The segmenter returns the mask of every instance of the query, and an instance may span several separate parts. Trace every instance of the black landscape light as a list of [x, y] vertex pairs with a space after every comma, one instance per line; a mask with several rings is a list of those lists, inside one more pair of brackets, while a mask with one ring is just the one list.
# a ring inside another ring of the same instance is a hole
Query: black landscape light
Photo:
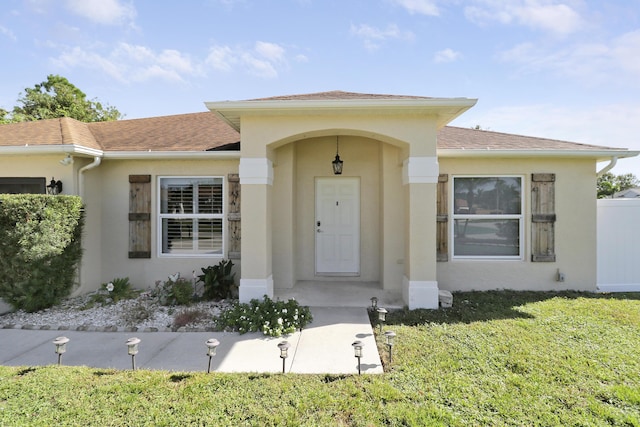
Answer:
[[386, 345], [388, 346], [389, 356], [389, 362], [391, 365], [392, 361], [392, 349], [394, 344], [395, 336], [396, 338], [396, 333], [392, 331], [388, 331], [384, 334], [386, 338]]
[[282, 341], [277, 345], [280, 350], [280, 357], [282, 360], [282, 372], [284, 375], [285, 371], [285, 361], [288, 356], [288, 350], [290, 347], [290, 343], [287, 341]]
[[373, 297], [371, 297], [371, 310], [376, 312], [378, 303], [378, 298], [375, 296]]
[[363, 350], [364, 344], [360, 341], [359, 340], [352, 343], [352, 346], [354, 350], [354, 354], [355, 356], [358, 360], [358, 375], [361, 375], [361, 359], [363, 355]]
[[69, 341], [69, 338], [62, 336], [56, 338], [53, 342], [55, 346], [55, 352], [58, 356], [58, 360], [57, 364], [61, 366], [61, 361], [62, 353], [63, 355], [66, 351], [66, 345]]
[[141, 341], [140, 339], [136, 337], [132, 337], [132, 338], [127, 339], [126, 344], [128, 348], [128, 353], [132, 358], [132, 370], [136, 369], [135, 361], [135, 357], [138, 352], [138, 345]]
[[207, 351], [207, 355], [209, 358], [207, 373], [210, 373], [212, 357], [215, 356], [217, 347], [220, 344], [218, 340], [214, 338], [213, 338], [206, 341]]
[[381, 307], [377, 309], [378, 315], [378, 319], [379, 323], [380, 333], [382, 332], [382, 325], [386, 320], [386, 315], [388, 312], [385, 308]]

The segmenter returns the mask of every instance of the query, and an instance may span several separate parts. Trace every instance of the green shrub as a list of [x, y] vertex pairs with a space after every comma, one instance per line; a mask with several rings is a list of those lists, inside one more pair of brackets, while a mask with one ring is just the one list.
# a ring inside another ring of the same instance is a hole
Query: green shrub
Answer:
[[194, 295], [194, 289], [191, 281], [179, 277], [179, 273], [174, 276], [168, 278], [170, 279], [162, 283], [161, 281], [156, 282], [156, 286], [154, 293], [161, 304], [166, 306], [179, 305], [188, 305], [193, 301]]
[[237, 290], [235, 283], [235, 273], [232, 273], [233, 264], [231, 260], [222, 260], [216, 265], [210, 266], [202, 269], [203, 274], [198, 277], [198, 281], [203, 283], [203, 298], [209, 300], [229, 298], [233, 297]]
[[84, 308], [87, 309], [92, 307], [97, 304], [102, 305], [114, 304], [121, 300], [132, 299], [137, 297], [140, 293], [140, 291], [132, 288], [128, 277], [124, 278], [114, 278], [111, 282], [102, 284], [100, 289], [90, 297], [89, 301]]
[[0, 203], [0, 297], [14, 308], [32, 312], [53, 306], [69, 295], [76, 282], [77, 267], [82, 257], [81, 239], [83, 224], [83, 211], [81, 198], [76, 196], [54, 196], [26, 194], [16, 195], [1, 194]]
[[293, 299], [286, 301], [273, 301], [265, 295], [262, 301], [255, 299], [251, 300], [249, 304], [243, 303], [236, 303], [229, 309], [216, 318], [216, 323], [219, 328], [237, 331], [242, 334], [249, 332], [261, 332], [266, 335], [276, 337], [292, 333], [297, 329], [301, 330], [313, 320], [308, 306], [301, 306]]

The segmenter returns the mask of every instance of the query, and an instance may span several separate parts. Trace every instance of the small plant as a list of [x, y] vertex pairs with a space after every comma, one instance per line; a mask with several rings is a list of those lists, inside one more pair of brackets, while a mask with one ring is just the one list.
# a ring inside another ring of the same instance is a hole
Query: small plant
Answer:
[[237, 287], [235, 284], [235, 273], [232, 273], [233, 263], [231, 260], [222, 260], [216, 265], [210, 266], [202, 269], [203, 274], [198, 276], [198, 281], [203, 283], [203, 298], [209, 300], [231, 298], [237, 294]]
[[195, 309], [186, 309], [180, 311], [175, 314], [173, 322], [173, 328], [178, 328], [194, 324], [206, 318], [208, 315], [207, 313], [201, 310]]
[[162, 305], [168, 306], [177, 305], [187, 305], [191, 303], [193, 299], [193, 285], [191, 281], [180, 277], [179, 273], [170, 276], [166, 282], [157, 281], [154, 293]]
[[156, 310], [156, 306], [151, 301], [145, 300], [136, 300], [132, 307], [127, 309], [122, 313], [122, 319], [127, 326], [134, 326], [145, 321], [152, 319], [154, 315]]
[[102, 306], [105, 305], [114, 304], [121, 300], [132, 299], [137, 297], [140, 293], [140, 291], [132, 288], [128, 277], [124, 278], [115, 278], [110, 282], [102, 284], [100, 289], [92, 295], [87, 303], [84, 307], [84, 309], [88, 309], [98, 305]]
[[262, 301], [254, 299], [247, 303], [236, 303], [215, 319], [218, 327], [237, 331], [242, 334], [249, 332], [261, 332], [269, 336], [277, 337], [292, 333], [297, 329], [302, 329], [313, 320], [308, 306], [301, 306], [293, 299], [286, 301], [274, 301], [266, 296]]

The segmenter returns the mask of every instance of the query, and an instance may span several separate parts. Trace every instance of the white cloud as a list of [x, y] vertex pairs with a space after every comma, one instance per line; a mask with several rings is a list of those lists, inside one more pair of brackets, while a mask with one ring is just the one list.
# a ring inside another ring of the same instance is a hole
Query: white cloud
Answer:
[[140, 82], [158, 78], [169, 81], [184, 82], [187, 76], [201, 74], [199, 67], [193, 64], [189, 56], [175, 50], [165, 50], [156, 52], [144, 46], [122, 43], [105, 56], [98, 53], [85, 50], [79, 47], [65, 50], [61, 55], [53, 60], [55, 65], [66, 68], [82, 68], [98, 70], [122, 82]]
[[550, 71], [559, 75], [577, 79], [590, 86], [604, 84], [619, 84], [640, 87], [640, 56], [636, 53], [640, 51], [640, 29], [622, 35], [607, 42], [581, 43], [576, 43], [559, 50], [552, 51], [530, 43], [524, 43], [500, 54], [499, 58], [504, 61], [520, 64], [522, 73], [534, 73]]
[[13, 41], [17, 41], [17, 38], [13, 32], [9, 29], [5, 27], [0, 25], [0, 33]]
[[261, 41], [257, 41], [252, 49], [248, 49], [240, 47], [234, 48], [227, 46], [214, 45], [210, 49], [209, 54], [205, 61], [205, 63], [214, 69], [220, 71], [228, 72], [232, 71], [238, 67], [243, 68], [247, 73], [264, 78], [277, 78], [280, 70], [285, 69], [288, 65], [286, 54], [286, 49], [282, 46], [275, 43]]
[[461, 53], [453, 50], [449, 48], [442, 50], [435, 53], [434, 62], [439, 63], [447, 63], [455, 61], [461, 57]]
[[351, 24], [350, 33], [362, 39], [363, 39], [366, 49], [372, 51], [377, 49], [381, 46], [381, 42], [391, 39], [404, 40], [413, 40], [415, 37], [413, 33], [409, 31], [403, 31], [395, 24], [389, 24], [385, 29], [381, 29], [364, 24], [356, 25]]
[[404, 8], [411, 14], [420, 14], [430, 16], [439, 16], [439, 9], [437, 5], [435, 0], [391, 0], [391, 2], [396, 4]]
[[133, 23], [136, 15], [136, 11], [133, 5], [121, 0], [67, 0], [66, 5], [69, 10], [77, 15], [82, 16], [94, 22], [105, 25], [116, 25], [129, 24]]
[[495, 22], [507, 25], [511, 24], [522, 25], [537, 30], [562, 36], [573, 33], [585, 28], [586, 24], [579, 12], [573, 7], [564, 2], [556, 0], [513, 0], [508, 2], [500, 0], [474, 0], [474, 5], [465, 7], [464, 12], [468, 20], [480, 25], [484, 25]]

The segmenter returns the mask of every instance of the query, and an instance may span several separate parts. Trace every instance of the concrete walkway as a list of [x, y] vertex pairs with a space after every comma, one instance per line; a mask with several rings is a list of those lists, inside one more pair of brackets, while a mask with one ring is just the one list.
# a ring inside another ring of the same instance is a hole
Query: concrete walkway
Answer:
[[236, 333], [211, 332], [141, 332], [137, 333], [7, 329], [0, 329], [0, 365], [11, 366], [38, 366], [56, 364], [57, 360], [52, 341], [59, 336], [66, 336], [69, 340], [67, 351], [62, 357], [62, 365], [85, 366], [100, 368], [131, 369], [131, 357], [127, 353], [126, 339], [135, 336], [141, 340], [135, 366], [139, 369], [155, 369], [175, 371], [206, 371], [208, 364], [206, 341], [211, 338], [219, 339], [220, 344], [212, 361], [211, 371], [273, 373], [282, 372], [282, 362], [277, 344], [286, 339], [290, 343], [289, 356], [285, 361], [285, 372], [303, 373], [357, 374], [358, 366], [352, 345], [357, 339], [364, 343], [361, 370], [363, 374], [379, 373], [383, 371], [375, 340], [366, 309], [362, 308], [338, 308], [310, 307], [314, 320], [306, 329], [284, 338], [272, 338], [256, 333], [240, 335]]

